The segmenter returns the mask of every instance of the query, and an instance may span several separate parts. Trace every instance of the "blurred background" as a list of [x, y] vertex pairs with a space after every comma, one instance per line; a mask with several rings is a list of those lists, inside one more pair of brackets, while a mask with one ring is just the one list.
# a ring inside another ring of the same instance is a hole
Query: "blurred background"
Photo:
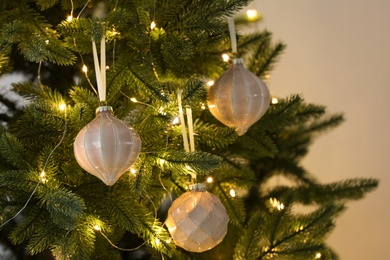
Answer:
[[267, 83], [272, 93], [277, 96], [284, 97], [294, 93], [301, 93], [306, 101], [327, 106], [329, 112], [344, 112], [346, 120], [341, 126], [317, 138], [309, 150], [309, 154], [304, 161], [304, 166], [322, 182], [327, 182], [356, 177], [369, 177], [380, 178], [380, 187], [362, 200], [348, 204], [348, 209], [337, 221], [335, 230], [328, 239], [329, 243], [339, 255], [342, 260], [390, 259], [387, 246], [390, 245], [390, 205], [386, 202], [390, 195], [389, 173], [390, 151], [390, 100], [390, 0], [329, 0], [325, 1], [311, 0], [294, 0], [290, 1], [272, 0], [255, 0], [247, 9], [255, 9], [263, 15], [263, 22], [257, 25], [259, 30], [266, 29], [274, 34], [274, 40], [281, 40], [287, 44], [287, 48], [279, 63]]

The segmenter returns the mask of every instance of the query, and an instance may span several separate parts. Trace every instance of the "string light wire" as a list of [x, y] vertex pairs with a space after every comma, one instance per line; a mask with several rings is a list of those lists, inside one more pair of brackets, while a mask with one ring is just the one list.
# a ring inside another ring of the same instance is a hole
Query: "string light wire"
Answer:
[[[65, 109], [65, 113], [64, 128], [62, 136], [60, 140], [57, 144], [51, 151], [47, 157], [42, 171], [41, 170], [41, 174], [44, 173], [50, 158], [54, 152], [62, 143], [66, 135], [67, 129], [67, 115], [66, 106]], [[28, 199], [24, 205], [16, 214], [1, 225], [0, 224], [0, 229], [4, 227], [7, 224], [18, 216], [27, 206], [36, 192], [41, 182], [43, 181], [41, 175], [38, 180], [38, 182], [33, 191], [30, 195]]]
[[77, 17], [77, 20], [79, 18], [86, 7], [87, 7], [91, 0], [88, 0], [79, 13]]
[[[134, 251], [139, 249], [144, 245], [148, 242], [146, 241], [145, 241], [137, 247], [128, 249], [129, 248], [123, 248], [116, 245], [103, 233], [100, 227], [94, 227], [94, 229], [100, 233], [107, 241], [110, 245], [119, 250], [124, 251]], [[149, 195], [145, 194], [146, 197], [148, 198], [152, 205], [154, 209], [154, 218], [155, 220], [153, 226], [156, 222], [157, 216], [157, 210], [156, 206]]]

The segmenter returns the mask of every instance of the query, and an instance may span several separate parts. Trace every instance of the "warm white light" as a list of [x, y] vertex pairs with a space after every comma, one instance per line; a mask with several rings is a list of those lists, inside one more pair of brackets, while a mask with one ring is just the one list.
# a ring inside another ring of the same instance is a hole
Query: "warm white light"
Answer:
[[45, 43], [48, 44], [49, 44], [49, 40], [45, 40]]
[[129, 99], [131, 100], [131, 101], [135, 103], [137, 103], [137, 99], [133, 97]]
[[204, 103], [201, 104], [201, 109], [204, 110], [206, 109], [206, 107]]
[[212, 177], [208, 177], [207, 179], [207, 183], [212, 183], [213, 182], [213, 178]]
[[279, 210], [283, 210], [285, 207], [285, 205], [276, 199], [274, 198], [270, 198], [271, 207], [272, 205], [273, 207], [278, 209]]
[[317, 259], [321, 258], [322, 254], [321, 256], [321, 253], [317, 252], [319, 253], [316, 253], [315, 259]]
[[84, 73], [87, 73], [88, 70], [86, 65], [83, 65], [82, 70]]
[[137, 171], [133, 168], [130, 168], [130, 172], [134, 175], [135, 175]]
[[172, 125], [178, 124], [180, 121], [179, 122], [179, 117], [175, 117], [172, 121]]
[[160, 239], [156, 238], [155, 237], [155, 242], [157, 246], [160, 244]]
[[61, 104], [59, 107], [61, 111], [64, 111], [66, 108], [66, 104]]
[[230, 58], [228, 54], [224, 54], [223, 53], [222, 58], [224, 62], [228, 62]]
[[165, 160], [163, 159], [159, 159], [159, 163], [162, 164], [166, 163], [165, 162]]
[[230, 195], [231, 197], [235, 197], [236, 195], [235, 191], [232, 189], [230, 191]]
[[161, 115], [166, 115], [166, 111], [165, 113], [164, 110], [161, 106], [158, 110]]
[[107, 64], [106, 69], [107, 70], [111, 69], [110, 68]]
[[257, 17], [257, 10], [253, 9], [249, 9], [251, 10], [247, 10], [247, 15], [249, 19], [253, 19]]
[[191, 171], [193, 169], [189, 166], [187, 165], [185, 166], [187, 170]]
[[46, 176], [44, 171], [42, 171], [40, 175], [40, 180], [42, 183], [46, 183], [46, 177], [44, 176]]
[[274, 97], [273, 99], [272, 97], [271, 103], [273, 104], [277, 104], [278, 103], [278, 99]]
[[208, 81], [207, 84], [207, 86], [212, 87], [210, 86], [214, 85], [214, 81], [210, 80], [212, 81]]
[[93, 228], [97, 231], [101, 231], [101, 230], [100, 226], [96, 225], [94, 225]]
[[156, 26], [155, 22], [153, 20], [151, 24], [151, 29], [153, 30]]
[[74, 16], [70, 15], [67, 17], [67, 21], [69, 22], [72, 21], [73, 17]]

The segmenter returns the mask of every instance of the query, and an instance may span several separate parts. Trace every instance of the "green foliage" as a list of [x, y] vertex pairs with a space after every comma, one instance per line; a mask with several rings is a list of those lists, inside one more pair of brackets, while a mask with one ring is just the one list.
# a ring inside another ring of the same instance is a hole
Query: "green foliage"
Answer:
[[[344, 120], [341, 114], [329, 115], [323, 106], [307, 103], [298, 95], [278, 99], [278, 104], [271, 104], [266, 114], [242, 136], [216, 120], [207, 109], [207, 81], [218, 78], [230, 65], [222, 61], [221, 54], [231, 52], [227, 19], [248, 4], [248, 0], [216, 1], [180, 0], [164, 1], [91, 1], [87, 6], [84, 0], [36, 0], [32, 1], [6, 1], [0, 5], [0, 75], [27, 61], [40, 64], [40, 75], [46, 74], [57, 81], [50, 85], [39, 81], [13, 83], [13, 91], [23, 98], [24, 105], [0, 132], [0, 220], [1, 230], [26, 260], [33, 255], [42, 260], [45, 252], [57, 259], [135, 259], [137, 254], [144, 254], [143, 259], [311, 259], [321, 253], [321, 259], [337, 259], [337, 255], [326, 245], [325, 240], [334, 227], [335, 220], [348, 201], [360, 199], [377, 187], [379, 181], [372, 179], [352, 179], [323, 185], [301, 165], [301, 159], [307, 154], [309, 146], [318, 135], [339, 125]], [[74, 158], [73, 143], [77, 133], [95, 117], [95, 109], [101, 105], [112, 105], [116, 117], [137, 131], [142, 141], [141, 153], [137, 162], [110, 188], [80, 167]], [[228, 233], [223, 242], [212, 250], [197, 255], [175, 247], [164, 223], [172, 199], [184, 193], [192, 182], [192, 174], [198, 182], [214, 179], [208, 186], [209, 190], [220, 198], [230, 218]], [[274, 67], [286, 46], [280, 42], [274, 42], [270, 31], [238, 34], [239, 55], [243, 58], [248, 69], [260, 77], [265, 77]], [[99, 42], [104, 34], [106, 40], [107, 70], [107, 100], [101, 103], [97, 96], [91, 40]], [[173, 123], [179, 112], [179, 91], [186, 125], [189, 115], [186, 108], [192, 108], [195, 151], [184, 151], [181, 125]], [[268, 187], [268, 181], [279, 174], [291, 182], [289, 186]], [[311, 213], [296, 212], [295, 207], [302, 204], [316, 207]], [[53, 64], [71, 67], [71, 75], [55, 71]], [[104, 2], [105, 16], [94, 16]], [[70, 82], [62, 92], [56, 87], [62, 82]], [[89, 69], [84, 75], [81, 71], [83, 64]], [[73, 20], [64, 20], [72, 12]], [[66, 110], [60, 110], [60, 104], [66, 104]], [[153, 20], [157, 24], [153, 30], [150, 25]], [[241, 18], [240, 25], [247, 25]]]

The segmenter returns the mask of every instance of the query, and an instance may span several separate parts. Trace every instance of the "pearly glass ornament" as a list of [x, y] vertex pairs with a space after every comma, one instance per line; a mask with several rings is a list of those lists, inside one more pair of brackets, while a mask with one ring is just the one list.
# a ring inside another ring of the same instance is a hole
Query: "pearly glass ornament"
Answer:
[[270, 94], [267, 86], [254, 74], [245, 68], [242, 59], [235, 59], [231, 68], [226, 71], [222, 76], [218, 78], [215, 82], [209, 89], [209, 93], [208, 106], [210, 111], [219, 121], [228, 126], [236, 129], [238, 135], [242, 135], [246, 133], [250, 126], [256, 122], [264, 115], [268, 108], [270, 103]]
[[137, 159], [139, 155], [141, 147], [141, 141], [137, 132], [115, 117], [112, 113], [112, 108], [108, 106], [101, 106], [96, 111], [96, 118], [86, 125], [77, 135], [74, 144], [74, 154], [77, 161], [83, 169], [102, 180], [106, 185], [111, 186], [119, 179], [124, 172], [128, 171], [131, 166]]
[[183, 194], [175, 200], [169, 209], [166, 225], [176, 245], [188, 251], [200, 253], [211, 249], [220, 243], [226, 235], [229, 218], [223, 205], [218, 197], [206, 191], [202, 191], [203, 187], [198, 185], [193, 185], [190, 190]]

